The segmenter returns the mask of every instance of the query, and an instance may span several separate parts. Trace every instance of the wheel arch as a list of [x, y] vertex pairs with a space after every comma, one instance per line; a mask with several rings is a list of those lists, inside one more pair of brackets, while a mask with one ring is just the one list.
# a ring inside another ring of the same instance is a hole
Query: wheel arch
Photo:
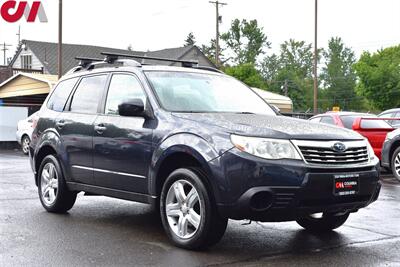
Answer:
[[179, 168], [188, 167], [195, 167], [199, 168], [204, 172], [203, 175], [206, 179], [205, 184], [212, 190], [213, 198], [215, 195], [216, 185], [212, 181], [212, 172], [208, 162], [213, 159], [219, 156], [218, 154], [207, 141], [200, 137], [192, 134], [182, 134], [180, 135], [175, 135], [165, 140], [161, 145], [157, 147], [153, 155], [149, 178], [149, 191], [151, 195], [159, 197], [163, 184], [170, 173]]
[[48, 132], [43, 133], [40, 139], [40, 142], [36, 144], [38, 145], [34, 151], [34, 157], [33, 165], [35, 172], [35, 180], [36, 186], [38, 183], [38, 174], [41, 163], [47, 155], [54, 155], [58, 159], [62, 169], [65, 178], [65, 170], [63, 161], [61, 156], [59, 156], [63, 153], [59, 150], [63, 147], [61, 147], [61, 143], [59, 135], [55, 132], [51, 131], [46, 131]]
[[392, 158], [395, 150], [399, 147], [400, 147], [400, 140], [396, 140], [392, 145], [390, 148], [389, 153], [389, 164], [391, 167]]

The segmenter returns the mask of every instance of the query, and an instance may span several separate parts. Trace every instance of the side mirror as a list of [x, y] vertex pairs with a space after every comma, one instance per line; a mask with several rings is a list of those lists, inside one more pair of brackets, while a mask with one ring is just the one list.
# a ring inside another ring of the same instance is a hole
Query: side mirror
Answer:
[[145, 109], [143, 101], [140, 99], [130, 99], [125, 101], [118, 106], [118, 109], [119, 115], [123, 116], [132, 117], [138, 117], [142, 116], [143, 117], [145, 116], [144, 111]]

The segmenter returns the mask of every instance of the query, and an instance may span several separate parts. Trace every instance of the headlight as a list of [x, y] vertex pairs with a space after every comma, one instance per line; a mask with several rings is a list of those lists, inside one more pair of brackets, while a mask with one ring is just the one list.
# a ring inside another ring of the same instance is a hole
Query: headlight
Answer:
[[369, 155], [370, 160], [373, 160], [375, 156], [375, 153], [373, 149], [368, 140], [365, 140], [367, 144], [368, 155]]
[[253, 155], [259, 157], [267, 159], [294, 159], [301, 160], [301, 156], [293, 145], [289, 140], [275, 139], [271, 139], [252, 137], [248, 137], [235, 135], [231, 135], [231, 141], [236, 148], [240, 150]]

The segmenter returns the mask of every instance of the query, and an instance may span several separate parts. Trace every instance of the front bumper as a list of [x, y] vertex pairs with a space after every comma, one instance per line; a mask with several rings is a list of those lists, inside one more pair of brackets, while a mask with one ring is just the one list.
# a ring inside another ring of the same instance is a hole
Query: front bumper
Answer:
[[[218, 186], [225, 191], [219, 194], [218, 209], [222, 216], [234, 219], [247, 219], [259, 221], [291, 221], [310, 213], [329, 212], [335, 213], [354, 212], [359, 209], [367, 206], [378, 198], [381, 186], [379, 179], [379, 161], [376, 160], [367, 166], [355, 168], [331, 168], [311, 167], [303, 162], [286, 160], [280, 161], [270, 161], [259, 159], [235, 150], [221, 157], [220, 163], [223, 167], [235, 162], [234, 167], [225, 168], [225, 183], [230, 182], [226, 187]], [[334, 177], [338, 174], [359, 174], [359, 190], [356, 195], [346, 196], [335, 196], [333, 192], [334, 186]], [[230, 199], [222, 197], [228, 195], [232, 197]]]

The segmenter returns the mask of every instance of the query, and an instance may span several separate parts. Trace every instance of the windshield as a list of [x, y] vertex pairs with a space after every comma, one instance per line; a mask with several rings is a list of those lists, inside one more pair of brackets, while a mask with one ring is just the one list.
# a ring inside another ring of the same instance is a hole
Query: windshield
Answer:
[[146, 75], [153, 87], [162, 107], [167, 110], [173, 112], [217, 113], [221, 112], [234, 113], [249, 113], [275, 115], [275, 113], [265, 101], [249, 88], [233, 78], [218, 75], [214, 75], [194, 73], [163, 71], [165, 72], [153, 71], [148, 71]]
[[[361, 123], [361, 127], [365, 129], [369, 129], [368, 128], [372, 129], [383, 128], [383, 129], [388, 128], [392, 128], [388, 123], [383, 120], [362, 120]], [[373, 118], [376, 116], [366, 115], [355, 115], [357, 116], [351, 115], [353, 116], [341, 116], [341, 119], [345, 128], [352, 129], [353, 124], [356, 118], [360, 117], [369, 118]]]

